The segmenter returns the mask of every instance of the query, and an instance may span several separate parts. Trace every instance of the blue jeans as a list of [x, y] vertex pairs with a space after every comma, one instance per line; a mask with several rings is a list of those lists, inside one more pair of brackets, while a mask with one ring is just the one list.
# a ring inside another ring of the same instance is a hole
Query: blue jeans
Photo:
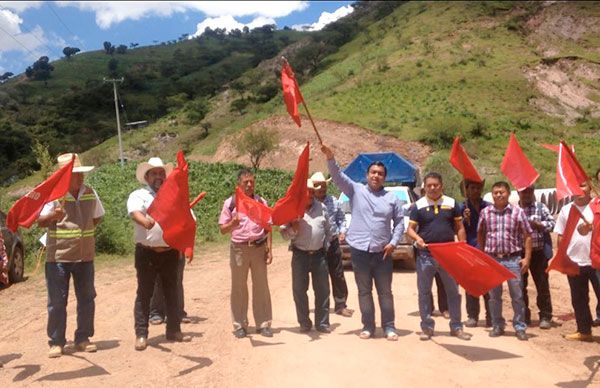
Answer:
[[[516, 277], [507, 281], [513, 309], [514, 313], [513, 320], [513, 326], [516, 331], [523, 330], [527, 328], [525, 321], [525, 306], [523, 298], [521, 270], [519, 261], [523, 258], [519, 255], [503, 259], [495, 258], [498, 262], [514, 274]], [[489, 304], [492, 320], [492, 324], [494, 328], [505, 329], [505, 320], [502, 315], [502, 299], [503, 285], [501, 284], [489, 291], [490, 297]]]
[[298, 249], [293, 249], [292, 262], [292, 287], [298, 322], [301, 326], [308, 328], [313, 327], [309, 317], [309, 306], [307, 292], [309, 284], [309, 272], [312, 277], [312, 286], [315, 296], [315, 327], [329, 327], [329, 319], [330, 295], [328, 267], [325, 255], [325, 250], [323, 249], [312, 254]]
[[418, 249], [416, 269], [417, 273], [418, 301], [419, 309], [421, 320], [421, 330], [425, 329], [434, 330], [435, 322], [432, 317], [431, 292], [434, 277], [437, 272], [440, 276], [446, 292], [450, 317], [450, 327], [451, 331], [462, 329], [461, 314], [461, 298], [456, 281], [447, 273], [431, 255], [428, 250]]
[[47, 334], [50, 339], [47, 343], [51, 346], [55, 345], [62, 346], [66, 345], [66, 326], [67, 314], [66, 309], [68, 300], [70, 279], [72, 275], [77, 302], [77, 327], [74, 340], [76, 344], [86, 341], [94, 335], [94, 319], [95, 309], [94, 266], [93, 262], [54, 263], [46, 262], [45, 270], [48, 298], [48, 313]]
[[351, 247], [351, 256], [352, 264], [359, 295], [359, 305], [362, 317], [361, 319], [364, 329], [374, 333], [375, 329], [375, 308], [372, 293], [373, 282], [377, 291], [380, 309], [381, 309], [381, 324], [384, 332], [395, 331], [395, 317], [393, 296], [391, 288], [393, 272], [393, 263], [390, 257], [383, 259], [383, 252], [369, 252], [356, 249]]

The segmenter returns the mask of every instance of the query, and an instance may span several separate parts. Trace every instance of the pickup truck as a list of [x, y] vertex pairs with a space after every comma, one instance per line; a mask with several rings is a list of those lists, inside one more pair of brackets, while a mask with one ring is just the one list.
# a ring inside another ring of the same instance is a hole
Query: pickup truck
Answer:
[[[401, 238], [392, 255], [393, 260], [401, 261], [404, 268], [412, 270], [416, 269], [415, 255], [413, 245], [413, 240], [404, 233]], [[394, 193], [400, 200], [403, 205], [404, 217], [404, 226], [406, 231], [408, 227], [408, 207], [417, 200], [416, 196], [409, 186], [389, 186], [384, 188]], [[341, 207], [345, 214], [345, 222], [346, 228], [349, 227], [351, 220], [351, 212], [349, 200], [345, 194], [341, 193], [339, 199]], [[342, 258], [345, 264], [349, 264], [350, 260], [350, 246], [344, 241], [339, 244], [342, 252]]]

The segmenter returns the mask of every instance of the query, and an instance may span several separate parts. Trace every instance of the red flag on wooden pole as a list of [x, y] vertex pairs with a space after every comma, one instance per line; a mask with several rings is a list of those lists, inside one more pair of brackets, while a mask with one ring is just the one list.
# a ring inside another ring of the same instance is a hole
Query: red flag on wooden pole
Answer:
[[148, 209], [148, 214], [159, 224], [163, 231], [163, 239], [169, 246], [182, 252], [192, 249], [194, 244], [196, 227], [196, 223], [192, 216], [190, 209], [189, 196], [188, 169], [188, 165], [184, 158], [183, 152], [179, 151], [177, 155], [177, 166], [169, 175], [159, 190], [154, 200]]
[[438, 262], [470, 295], [477, 296], [483, 295], [493, 288], [501, 284], [506, 280], [516, 277], [511, 272], [488, 255], [480, 250], [471, 246], [464, 242], [450, 242], [448, 243], [431, 243], [427, 245], [432, 255]]
[[575, 205], [573, 204], [570, 209], [565, 229], [560, 242], [556, 253], [553, 259], [549, 263], [545, 273], [547, 273], [551, 270], [555, 270], [569, 276], [577, 276], [579, 273], [579, 266], [570, 259], [567, 254], [567, 250], [574, 232], [582, 215]]
[[272, 230], [270, 223], [273, 210], [266, 205], [246, 195], [240, 187], [236, 187], [235, 198], [235, 207], [240, 214], [244, 214], [254, 222], [268, 231]]
[[539, 175], [522, 150], [513, 132], [511, 133], [508, 146], [501, 165], [501, 171], [506, 176], [516, 189], [518, 191], [523, 190], [530, 186], [538, 179]]
[[455, 169], [460, 172], [464, 179], [467, 180], [479, 183], [484, 181], [479, 175], [477, 171], [460, 143], [459, 137], [455, 137], [450, 154], [450, 162]]
[[557, 199], [560, 200], [566, 197], [577, 195], [583, 195], [583, 193], [579, 186], [583, 183], [589, 180], [587, 175], [577, 160], [574, 154], [564, 141], [561, 141], [559, 146], [557, 167], [556, 176], [556, 181]]
[[309, 163], [309, 144], [308, 142], [299, 157], [296, 170], [292, 182], [288, 188], [285, 196], [277, 201], [273, 208], [272, 220], [274, 225], [283, 225], [288, 223], [295, 219], [303, 217], [308, 201], [308, 193], [307, 186]]
[[16, 232], [19, 225], [28, 229], [37, 219], [44, 205], [49, 202], [53, 201], [64, 196], [69, 189], [75, 157], [74, 155], [70, 162], [55, 172], [47, 179], [21, 198], [15, 202], [8, 212], [7, 216], [6, 225], [11, 231]]
[[283, 96], [288, 112], [297, 125], [300, 127], [301, 125], [300, 115], [298, 109], [298, 105], [304, 101], [297, 82], [293, 70], [286, 60], [283, 63], [281, 74], [281, 79], [283, 92]]

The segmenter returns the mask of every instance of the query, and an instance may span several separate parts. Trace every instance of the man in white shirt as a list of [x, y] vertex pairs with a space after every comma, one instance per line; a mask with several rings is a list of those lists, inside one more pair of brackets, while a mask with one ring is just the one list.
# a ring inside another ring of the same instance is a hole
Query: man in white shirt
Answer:
[[554, 230], [558, 235], [558, 242], [559, 244], [566, 228], [568, 217], [572, 206], [576, 206], [586, 221], [580, 219], [567, 248], [567, 256], [579, 266], [579, 275], [575, 276], [568, 276], [568, 280], [571, 291], [572, 304], [574, 309], [577, 326], [577, 332], [563, 336], [568, 340], [577, 341], [593, 342], [592, 329], [592, 316], [589, 305], [589, 284], [596, 275], [596, 271], [592, 267], [590, 250], [593, 214], [589, 205], [591, 198], [590, 194], [591, 188], [588, 183], [584, 183], [580, 186], [585, 195], [575, 197], [574, 202], [570, 203], [562, 208], [555, 226]]
[[189, 341], [191, 337], [182, 335], [180, 327], [180, 317], [178, 309], [177, 274], [179, 252], [171, 247], [164, 241], [162, 229], [158, 223], [148, 215], [147, 211], [160, 188], [173, 168], [172, 164], [164, 164], [160, 158], [154, 157], [147, 162], [143, 162], [138, 165], [136, 172], [136, 179], [145, 186], [131, 193], [127, 202], [127, 211], [134, 222], [135, 256], [135, 265], [137, 276], [137, 291], [134, 309], [136, 339], [135, 350], [144, 350], [147, 346], [149, 315], [150, 302], [153, 292], [157, 275], [161, 280], [164, 294], [167, 319], [166, 330], [166, 338], [175, 342]]

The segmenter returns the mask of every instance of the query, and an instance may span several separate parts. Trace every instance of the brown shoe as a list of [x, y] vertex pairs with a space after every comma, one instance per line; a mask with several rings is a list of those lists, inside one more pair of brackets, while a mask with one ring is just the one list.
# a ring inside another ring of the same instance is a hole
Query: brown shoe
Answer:
[[592, 334], [586, 334], [578, 332], [576, 332], [576, 333], [564, 335], [565, 340], [575, 341], [592, 342], [594, 341], [593, 336]]
[[459, 339], [467, 341], [471, 339], [472, 335], [464, 332], [463, 329], [459, 329], [451, 331], [450, 335], [456, 337]]
[[77, 351], [88, 352], [96, 352], [97, 350], [97, 346], [89, 341], [90, 340], [87, 340], [76, 344], [75, 347]]
[[58, 345], [52, 345], [50, 348], [48, 355], [49, 358], [56, 358], [60, 357], [63, 353], [63, 347]]
[[142, 351], [146, 349], [147, 345], [147, 338], [142, 336], [138, 337], [137, 336], [135, 343], [135, 350]]
[[166, 335], [166, 339], [171, 341], [178, 342], [190, 342], [192, 337], [184, 335], [182, 332], [176, 332], [174, 333], [167, 333]]
[[335, 311], [336, 314], [339, 315], [346, 317], [352, 317], [354, 310], [346, 308], [342, 308]]

